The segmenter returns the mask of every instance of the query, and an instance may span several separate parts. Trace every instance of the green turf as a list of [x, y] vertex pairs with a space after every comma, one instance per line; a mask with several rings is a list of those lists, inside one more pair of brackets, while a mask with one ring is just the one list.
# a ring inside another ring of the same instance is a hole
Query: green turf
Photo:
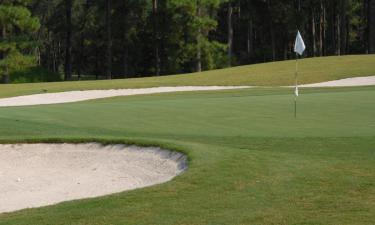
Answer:
[[[0, 97], [4, 97], [47, 92], [54, 92], [74, 90], [99, 89], [122, 88], [131, 88], [165, 86], [200, 85], [245, 85], [268, 86], [275, 86], [294, 85], [295, 60], [286, 61], [235, 67], [227, 69], [207, 71], [208, 72], [169, 76], [119, 80], [101, 81], [58, 82], [52, 83], [39, 83], [12, 85], [0, 85]], [[299, 81], [301, 84], [308, 83], [313, 83], [339, 79], [351, 77], [375, 75], [375, 55], [357, 55], [355, 56], [323, 57], [304, 59], [299, 61]]]
[[0, 215], [0, 224], [153, 224], [190, 225], [207, 224], [218, 225], [223, 224], [288, 225], [292, 224], [324, 225], [375, 224], [375, 87], [302, 90], [299, 103], [298, 119], [293, 118], [293, 97], [290, 90], [277, 88], [264, 88], [229, 91], [165, 94], [142, 96], [122, 97], [69, 104], [42, 106], [0, 108], [0, 141], [7, 142], [69, 141], [74, 142], [88, 141], [117, 142], [157, 145], [185, 152], [190, 160], [188, 171], [171, 182], [164, 184], [105, 197], [64, 203], [53, 206]]

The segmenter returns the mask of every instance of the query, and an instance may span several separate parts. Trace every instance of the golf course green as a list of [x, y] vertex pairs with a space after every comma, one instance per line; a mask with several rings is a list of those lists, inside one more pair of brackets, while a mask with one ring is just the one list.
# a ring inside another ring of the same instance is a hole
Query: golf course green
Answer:
[[[298, 100], [298, 117], [294, 118], [294, 98], [292, 88], [262, 87], [239, 90], [159, 94], [111, 98], [76, 103], [36, 106], [0, 108], [0, 143], [61, 143], [101, 142], [105, 144], [121, 143], [161, 147], [186, 153], [189, 158], [188, 170], [168, 183], [98, 198], [66, 202], [51, 206], [0, 214], [0, 224], [88, 224], [138, 224], [198, 225], [202, 224], [307, 225], [375, 225], [375, 86], [343, 88], [301, 88]], [[261, 85], [266, 86], [289, 85], [293, 82], [293, 61], [288, 61], [195, 74], [179, 76], [112, 81], [95, 81], [35, 84], [8, 85], [0, 86], [0, 97], [37, 93], [42, 89], [53, 91], [181, 85]], [[348, 56], [310, 59], [301, 61], [301, 83], [317, 82], [349, 77], [375, 75], [375, 56]], [[320, 60], [326, 64], [313, 64]]]

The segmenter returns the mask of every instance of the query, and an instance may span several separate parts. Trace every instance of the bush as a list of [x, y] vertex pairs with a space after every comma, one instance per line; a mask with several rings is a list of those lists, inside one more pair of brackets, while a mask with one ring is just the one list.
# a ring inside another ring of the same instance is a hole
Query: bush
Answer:
[[29, 67], [29, 68], [18, 71], [14, 71], [14, 72], [10, 74], [10, 81], [13, 83], [23, 83], [42, 82], [46, 82], [61, 81], [62, 79], [60, 75], [61, 74], [51, 72], [39, 66], [35, 66], [33, 67]]
[[23, 55], [15, 50], [4, 59], [5, 60], [0, 61], [1, 74], [9, 74], [11, 83], [15, 83], [38, 82], [43, 82], [60, 81], [62, 80], [60, 75], [56, 73], [53, 73], [38, 66], [35, 57], [27, 55]]

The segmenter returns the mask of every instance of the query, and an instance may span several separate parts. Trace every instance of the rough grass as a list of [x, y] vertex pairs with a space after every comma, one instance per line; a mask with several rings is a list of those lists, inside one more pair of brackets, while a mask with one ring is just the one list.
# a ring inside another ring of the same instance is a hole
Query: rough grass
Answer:
[[132, 143], [161, 146], [182, 151], [190, 156], [189, 170], [171, 182], [143, 189], [92, 199], [68, 202], [52, 206], [0, 215], [0, 224], [161, 224], [187, 224], [191, 225], [206, 224], [243, 224], [286, 225], [295, 224], [324, 225], [375, 224], [375, 218], [375, 113], [375, 87], [360, 88], [314, 89], [302, 90], [299, 100], [299, 115], [297, 119], [293, 119], [293, 97], [289, 90], [269, 88], [265, 89], [166, 94], [112, 98], [78, 103], [42, 106], [0, 108], [0, 142], [70, 141], [75, 142], [94, 141]]
[[[286, 61], [235, 67], [227, 69], [207, 71], [208, 72], [179, 75], [131, 79], [114, 80], [104, 81], [81, 81], [46, 83], [39, 83], [11, 85], [0, 85], [0, 97], [4, 97], [47, 92], [56, 92], [74, 90], [101, 89], [137, 88], [144, 87], [171, 86], [196, 85], [233, 85], [268, 86], [277, 86], [290, 85], [294, 84], [294, 80], [295, 60]], [[326, 57], [304, 59], [299, 61], [299, 82], [303, 84], [321, 82], [351, 77], [375, 75], [375, 55], [358, 55], [354, 56]]]

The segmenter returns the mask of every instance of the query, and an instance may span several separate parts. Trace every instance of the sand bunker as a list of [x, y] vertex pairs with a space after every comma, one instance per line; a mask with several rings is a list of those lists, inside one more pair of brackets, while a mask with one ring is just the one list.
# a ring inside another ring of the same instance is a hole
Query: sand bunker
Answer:
[[[224, 90], [249, 88], [252, 86], [181, 86], [179, 87], [164, 87], [144, 88], [134, 89], [100, 90], [73, 91], [54, 93], [48, 93], [6, 98], [0, 99], [0, 107], [15, 106], [43, 105], [48, 104], [53, 104], [74, 102], [111, 97], [124, 96], [147, 94], [164, 93], [175, 92], [196, 91]], [[334, 87], [357, 86], [364, 86], [375, 85], [375, 76], [370, 76], [368, 77], [357, 77], [325, 82], [312, 84], [300, 85], [300, 87]]]
[[300, 85], [300, 87], [341, 87], [360, 86], [368, 86], [375, 85], [375, 76], [370, 76], [366, 77], [358, 77], [343, 79], [325, 82], [312, 84]]
[[0, 99], [0, 107], [9, 106], [18, 106], [37, 105], [52, 104], [63, 103], [76, 102], [88, 100], [104, 98], [120, 96], [125, 96], [145, 94], [165, 93], [172, 92], [197, 91], [222, 90], [239, 89], [248, 88], [248, 86], [182, 86], [180, 87], [166, 87], [144, 88], [134, 89], [102, 90], [71, 91], [67, 92], [39, 94], [7, 98]]
[[0, 145], [0, 213], [13, 211], [27, 208], [44, 206], [70, 200], [100, 196], [166, 182], [184, 171], [186, 167], [186, 157], [182, 154], [152, 147], [143, 148], [132, 146], [119, 145], [105, 146], [99, 144], [92, 143], [88, 144], [34, 144]]

